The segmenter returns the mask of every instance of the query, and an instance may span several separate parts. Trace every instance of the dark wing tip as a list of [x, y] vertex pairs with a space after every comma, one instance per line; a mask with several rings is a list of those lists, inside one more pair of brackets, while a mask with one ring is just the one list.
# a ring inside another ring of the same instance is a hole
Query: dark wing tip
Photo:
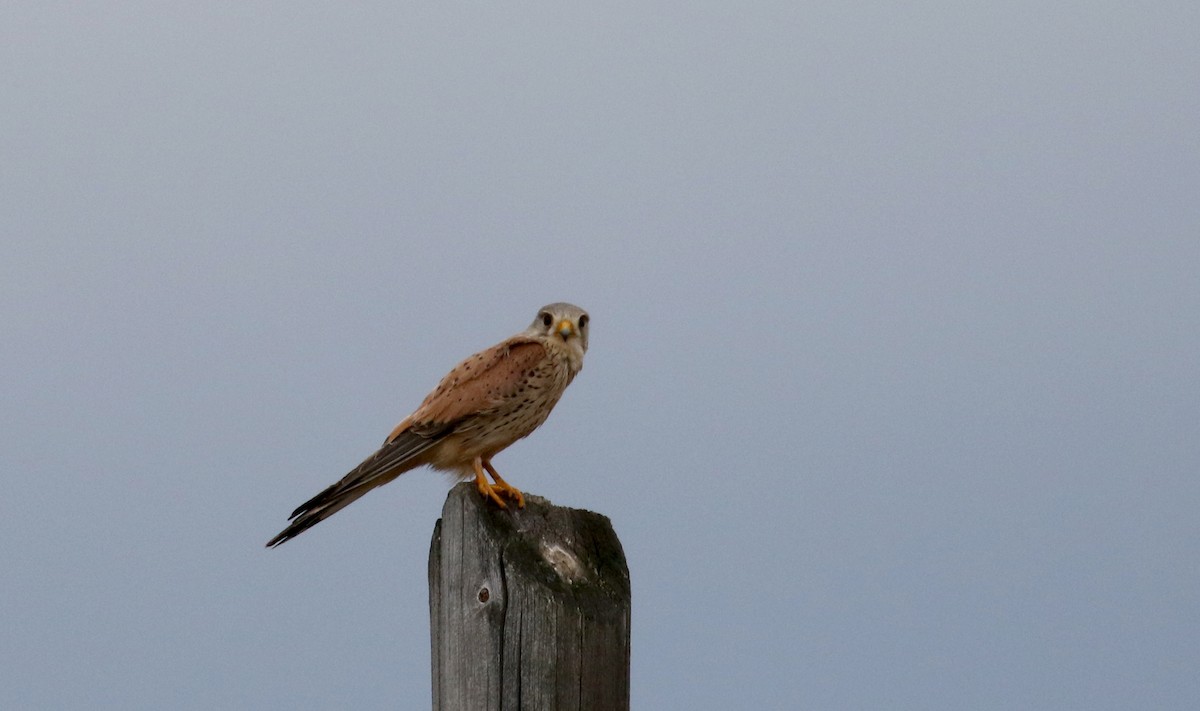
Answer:
[[297, 536], [323, 519], [325, 517], [315, 516], [303, 516], [289, 525], [282, 531], [265, 544], [267, 548], [273, 548]]
[[452, 430], [453, 425], [436, 423], [413, 427], [390, 440], [337, 483], [328, 487], [295, 509], [289, 517], [290, 524], [265, 545], [269, 548], [276, 547], [332, 515], [373, 488], [389, 481], [414, 466], [416, 458]]
[[266, 548], [273, 548], [289, 540], [299, 533], [299, 531], [293, 531], [294, 525], [290, 525], [266, 543]]

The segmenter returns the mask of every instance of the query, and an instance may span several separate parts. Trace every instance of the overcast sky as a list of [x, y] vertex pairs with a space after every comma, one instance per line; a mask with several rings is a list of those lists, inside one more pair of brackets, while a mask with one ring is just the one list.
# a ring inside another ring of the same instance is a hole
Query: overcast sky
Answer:
[[1, 707], [8, 709], [425, 709], [430, 699], [426, 557], [448, 482], [429, 470], [413, 471], [275, 551], [262, 548], [293, 508], [358, 464], [458, 360], [523, 328], [546, 302], [577, 302], [593, 315], [587, 364], [545, 426], [495, 459], [498, 470], [523, 490], [610, 516], [627, 554], [633, 584], [632, 695], [634, 709], [1200, 709], [1200, 5], [1194, 2], [1108, 3], [657, 2], [596, 3], [8, 3], [0, 11], [0, 422]]

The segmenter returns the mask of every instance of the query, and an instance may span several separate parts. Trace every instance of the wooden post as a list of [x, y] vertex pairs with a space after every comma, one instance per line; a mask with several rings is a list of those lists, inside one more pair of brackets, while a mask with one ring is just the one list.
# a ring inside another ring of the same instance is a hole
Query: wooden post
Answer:
[[628, 570], [621, 545], [606, 517], [591, 512], [554, 506], [540, 497], [526, 495], [526, 508], [502, 510], [482, 497], [472, 483], [462, 483], [451, 489], [433, 533], [429, 562], [429, 577], [434, 711], [504, 711], [555, 709], [611, 711], [629, 708], [630, 612], [631, 596]]

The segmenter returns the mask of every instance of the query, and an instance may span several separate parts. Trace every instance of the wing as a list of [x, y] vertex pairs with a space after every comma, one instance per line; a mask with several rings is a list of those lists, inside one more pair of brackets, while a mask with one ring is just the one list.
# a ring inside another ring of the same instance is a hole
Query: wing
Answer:
[[454, 426], [466, 418], [487, 410], [513, 396], [522, 385], [527, 372], [534, 368], [546, 358], [546, 349], [540, 342], [524, 337], [514, 337], [468, 358], [452, 370], [409, 418], [393, 431], [392, 437], [404, 431], [422, 431]]

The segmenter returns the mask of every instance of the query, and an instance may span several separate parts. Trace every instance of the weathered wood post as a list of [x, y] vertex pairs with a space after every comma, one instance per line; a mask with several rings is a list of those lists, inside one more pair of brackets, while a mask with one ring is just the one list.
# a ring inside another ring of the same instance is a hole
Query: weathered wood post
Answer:
[[629, 709], [630, 612], [631, 598], [628, 569], [621, 546], [607, 518], [591, 512], [554, 506], [540, 497], [526, 495], [526, 508], [502, 510], [484, 499], [470, 482], [452, 488], [433, 533], [429, 563], [429, 577], [434, 711], [494, 711], [560, 709], [607, 711]]

